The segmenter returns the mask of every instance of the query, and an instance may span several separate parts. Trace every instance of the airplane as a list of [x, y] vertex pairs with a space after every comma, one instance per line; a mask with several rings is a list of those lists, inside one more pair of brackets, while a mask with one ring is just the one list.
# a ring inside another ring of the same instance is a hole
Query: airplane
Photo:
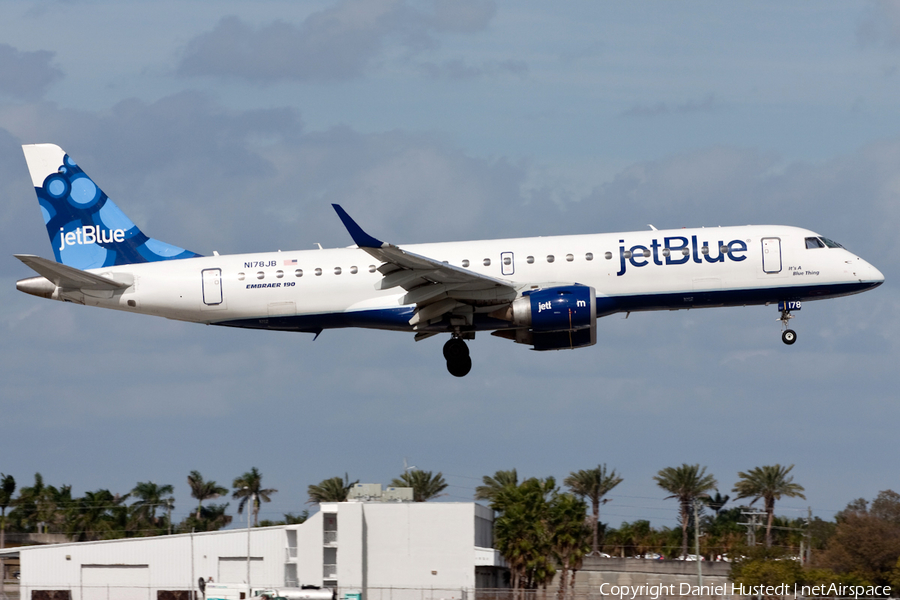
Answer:
[[804, 302], [861, 293], [881, 285], [885, 279], [878, 269], [835, 242], [809, 230], [790, 226], [749, 226], [656, 230], [598, 234], [434, 243], [398, 246], [379, 240], [362, 229], [339, 204], [332, 205], [355, 245], [345, 248], [206, 256], [146, 236], [58, 145], [36, 144], [22, 146], [56, 260], [30, 255], [15, 256], [40, 275], [18, 281], [16, 289], [39, 297], [211, 325], [320, 334], [326, 329], [356, 327], [413, 333], [416, 341], [447, 333], [450, 337], [442, 349], [449, 373], [459, 378], [468, 374], [473, 366], [467, 343], [481, 330], [540, 351], [584, 348], [597, 343], [597, 319], [617, 313], [777, 304], [784, 344], [795, 344], [798, 334], [787, 326]]

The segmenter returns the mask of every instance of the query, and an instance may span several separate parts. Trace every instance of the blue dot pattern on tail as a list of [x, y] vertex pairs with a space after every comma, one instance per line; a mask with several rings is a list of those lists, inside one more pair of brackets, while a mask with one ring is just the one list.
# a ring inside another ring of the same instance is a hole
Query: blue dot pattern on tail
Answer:
[[201, 255], [146, 236], [66, 154], [58, 171], [47, 176], [42, 186], [35, 188], [57, 262], [80, 269], [99, 268], [109, 266], [197, 257]]

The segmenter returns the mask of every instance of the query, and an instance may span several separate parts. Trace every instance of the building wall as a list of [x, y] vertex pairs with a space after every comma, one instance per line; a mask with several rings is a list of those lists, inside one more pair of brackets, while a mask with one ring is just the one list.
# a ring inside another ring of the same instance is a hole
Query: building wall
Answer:
[[[110, 585], [119, 591], [109, 597], [132, 597], [127, 590], [132, 587], [145, 590], [139, 597], [146, 599], [148, 586], [153, 599], [157, 590], [195, 590], [198, 577], [212, 577], [218, 583], [220, 571], [230, 572], [242, 582], [246, 578], [247, 530], [232, 531], [52, 545], [20, 549], [22, 598], [30, 597], [31, 590], [71, 589], [73, 600], [89, 600], [97, 595], [94, 586]], [[284, 586], [285, 536], [283, 527], [252, 529], [250, 537], [251, 565], [251, 582], [253, 586]]]

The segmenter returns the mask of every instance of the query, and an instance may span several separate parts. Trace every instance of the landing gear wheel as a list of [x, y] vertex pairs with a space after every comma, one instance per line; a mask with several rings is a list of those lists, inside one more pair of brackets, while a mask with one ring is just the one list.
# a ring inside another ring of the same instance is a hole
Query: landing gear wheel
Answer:
[[471, 359], [468, 355], [451, 358], [447, 360], [447, 367], [450, 374], [456, 377], [463, 377], [470, 372], [472, 365]]
[[464, 341], [458, 338], [452, 338], [446, 342], [443, 348], [443, 357], [449, 362], [459, 358], [469, 358], [469, 351], [468, 347]]
[[790, 345], [794, 344], [796, 342], [797, 336], [796, 332], [794, 330], [788, 329], [782, 333], [782, 340], [785, 344]]

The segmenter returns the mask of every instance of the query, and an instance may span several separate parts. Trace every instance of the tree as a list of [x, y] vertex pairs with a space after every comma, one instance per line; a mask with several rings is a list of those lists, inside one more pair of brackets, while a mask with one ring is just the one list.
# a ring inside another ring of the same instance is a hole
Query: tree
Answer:
[[358, 481], [350, 482], [346, 473], [343, 479], [338, 476], [323, 480], [318, 485], [308, 485], [308, 504], [315, 504], [327, 502], [345, 502], [352, 488]]
[[591, 528], [586, 525], [584, 517], [587, 507], [584, 500], [572, 494], [562, 494], [554, 493], [549, 505], [549, 527], [552, 537], [552, 551], [561, 569], [557, 596], [559, 600], [566, 600], [574, 589], [575, 571], [581, 566], [583, 557], [590, 551]]
[[804, 488], [798, 484], [793, 483], [793, 477], [788, 476], [794, 465], [785, 468], [777, 464], [773, 466], [756, 467], [748, 472], [738, 472], [739, 480], [735, 485], [732, 491], [738, 494], [736, 499], [752, 497], [751, 505], [761, 498], [764, 500], [767, 517], [766, 540], [766, 547], [772, 547], [771, 529], [773, 521], [775, 500], [780, 500], [782, 496], [805, 498], [803, 494]]
[[199, 532], [210, 531], [216, 531], [228, 525], [232, 522], [233, 518], [226, 513], [229, 503], [222, 504], [211, 504], [204, 506], [200, 509], [199, 517], [195, 514], [191, 514], [180, 523], [177, 529], [182, 532], [188, 532], [195, 531]]
[[7, 475], [0, 473], [0, 549], [5, 548], [6, 516], [6, 511], [11, 503], [16, 487], [15, 478], [11, 475]]
[[703, 498], [703, 502], [710, 508], [715, 512], [716, 517], [718, 517], [719, 512], [724, 506], [730, 498], [728, 495], [722, 496], [716, 488], [716, 495], [713, 497], [709, 497]]
[[174, 506], [174, 499], [171, 495], [174, 491], [174, 487], [169, 484], [158, 485], [150, 481], [138, 483], [129, 494], [137, 499], [131, 506], [133, 523], [133, 527], [145, 535], [156, 535], [161, 527], [160, 522], [156, 515], [157, 508], [162, 507], [170, 511]]
[[254, 522], [254, 526], [258, 526], [258, 515], [260, 502], [271, 502], [270, 496], [279, 490], [272, 488], [266, 489], [262, 488], [262, 475], [255, 466], [252, 469], [234, 480], [232, 486], [234, 490], [232, 494], [232, 499], [240, 499], [238, 506], [238, 513], [242, 514], [244, 508], [248, 501], [252, 498], [252, 504], [251, 509], [253, 513]]
[[493, 477], [489, 476], [483, 476], [483, 485], [475, 487], [475, 500], [484, 500], [492, 502], [500, 491], [508, 486], [518, 486], [518, 480], [516, 468], [508, 471], [498, 470]]
[[292, 513], [285, 513], [282, 520], [277, 521], [267, 520], [260, 521], [260, 526], [263, 527], [283, 525], [288, 525], [301, 524], [308, 520], [309, 516], [308, 510], [304, 510], [299, 515]]
[[102, 489], [95, 492], [86, 492], [83, 497], [73, 501], [71, 508], [67, 511], [69, 515], [66, 532], [74, 541], [98, 540], [96, 539], [117, 537], [120, 532], [116, 531], [113, 509], [124, 502], [124, 498], [114, 495], [107, 490]]
[[195, 518], [200, 519], [202, 504], [203, 500], [211, 500], [228, 493], [227, 488], [217, 485], [215, 481], [204, 481], [203, 477], [198, 471], [194, 470], [188, 475], [187, 480], [190, 487], [192, 497], [198, 500], [198, 505]]
[[688, 526], [691, 520], [692, 506], [696, 499], [707, 496], [706, 492], [717, 485], [715, 479], [711, 474], [706, 476], [706, 467], [701, 468], [699, 464], [689, 465], [685, 463], [678, 467], [668, 467], [659, 471], [657, 475], [653, 477], [658, 486], [671, 494], [665, 499], [676, 498], [680, 504], [680, 517], [682, 528], [682, 556], [687, 556], [688, 542]]
[[602, 464], [593, 469], [573, 472], [564, 480], [564, 484], [575, 494], [582, 498], [587, 498], [591, 501], [592, 511], [592, 545], [591, 554], [599, 554], [599, 508], [601, 503], [605, 504], [607, 500], [602, 499], [605, 495], [624, 480], [616, 474], [614, 469], [607, 473], [606, 465]]
[[847, 508], [836, 515], [837, 525], [834, 534], [828, 541], [824, 551], [816, 562], [844, 576], [851, 575], [875, 585], [889, 584], [896, 580], [900, 563], [900, 496], [890, 490], [879, 492], [877, 499], [871, 503], [871, 507], [862, 499], [849, 504]]
[[552, 539], [549, 515], [549, 500], [557, 490], [553, 477], [544, 480], [529, 478], [517, 486], [505, 486], [497, 493], [491, 505], [492, 509], [500, 515], [495, 520], [495, 547], [505, 559], [509, 566], [513, 591], [513, 600], [519, 600], [522, 589], [533, 589], [549, 581], [556, 571], [550, 559], [552, 555]]
[[434, 476], [431, 471], [410, 470], [402, 473], [400, 477], [392, 480], [391, 486], [398, 487], [409, 487], [413, 489], [414, 502], [424, 502], [428, 500], [439, 496], [442, 491], [449, 486], [444, 479], [440, 471]]

